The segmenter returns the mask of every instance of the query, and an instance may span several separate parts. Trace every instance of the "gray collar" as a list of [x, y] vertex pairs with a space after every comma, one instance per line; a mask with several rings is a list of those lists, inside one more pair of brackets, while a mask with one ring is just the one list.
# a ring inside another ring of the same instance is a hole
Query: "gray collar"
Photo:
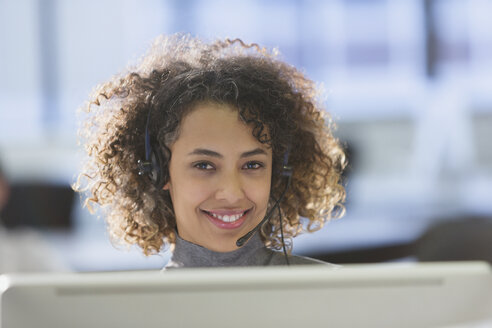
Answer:
[[177, 235], [174, 252], [170, 261], [165, 268], [180, 267], [216, 267], [265, 265], [272, 258], [272, 252], [265, 247], [258, 233], [255, 233], [247, 243], [239, 249], [229, 252], [218, 252], [212, 251], [206, 248], [183, 239]]

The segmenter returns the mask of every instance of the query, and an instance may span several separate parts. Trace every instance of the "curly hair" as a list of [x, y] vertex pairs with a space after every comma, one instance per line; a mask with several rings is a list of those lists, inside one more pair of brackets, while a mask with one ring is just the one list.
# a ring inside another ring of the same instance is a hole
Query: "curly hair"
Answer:
[[279, 206], [286, 219], [282, 220], [277, 212], [261, 229], [261, 237], [267, 247], [281, 250], [280, 226], [281, 220], [287, 248], [291, 252], [293, 237], [305, 231], [311, 232], [320, 229], [328, 219], [343, 216], [344, 210], [345, 190], [341, 182], [341, 174], [346, 164], [343, 149], [331, 133], [333, 124], [317, 100], [318, 93], [314, 83], [293, 67], [277, 59], [277, 55], [255, 44], [246, 44], [238, 39], [207, 43], [187, 35], [159, 36], [148, 52], [133, 66], [94, 89], [84, 109], [88, 116], [80, 130], [81, 141], [85, 144], [88, 160], [73, 189], [86, 192], [85, 205], [92, 211], [92, 204], [96, 203], [104, 209], [111, 240], [140, 246], [145, 255], [156, 254], [165, 246], [172, 246], [176, 238], [176, 220], [169, 192], [157, 188], [148, 180], [138, 174], [137, 160], [145, 158], [145, 128], [149, 117], [148, 131], [164, 158], [161, 169], [168, 176], [168, 166], [171, 155], [169, 147], [179, 136], [180, 121], [199, 102], [213, 102], [230, 105], [238, 110], [240, 118], [252, 128], [252, 134], [258, 141], [271, 147], [273, 159], [270, 208], [274, 199], [278, 199], [285, 186], [281, 173], [284, 152], [290, 147], [289, 165], [292, 169], [291, 186]]

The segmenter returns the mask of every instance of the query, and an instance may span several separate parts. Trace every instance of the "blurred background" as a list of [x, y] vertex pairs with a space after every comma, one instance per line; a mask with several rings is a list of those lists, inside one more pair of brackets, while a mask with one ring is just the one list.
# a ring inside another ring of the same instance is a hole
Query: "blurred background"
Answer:
[[316, 257], [335, 263], [491, 259], [492, 241], [492, 57], [492, 0], [273, 0], [269, 1], [183, 0], [100, 0], [96, 1], [28, 0], [0, 0], [0, 159], [2, 176], [0, 180], [0, 272], [25, 271], [81, 271], [151, 269], [164, 267], [169, 253], [145, 258], [136, 248], [118, 249], [110, 244], [103, 219], [90, 215], [70, 188], [75, 179], [83, 155], [77, 145], [77, 110], [95, 85], [111, 77], [144, 53], [153, 38], [163, 33], [185, 32], [208, 39], [231, 37], [279, 49], [282, 59], [299, 68], [324, 88], [324, 103], [337, 125], [335, 133], [347, 149], [350, 163], [346, 176], [347, 198], [345, 218], [329, 223], [319, 232], [294, 239], [294, 253]]

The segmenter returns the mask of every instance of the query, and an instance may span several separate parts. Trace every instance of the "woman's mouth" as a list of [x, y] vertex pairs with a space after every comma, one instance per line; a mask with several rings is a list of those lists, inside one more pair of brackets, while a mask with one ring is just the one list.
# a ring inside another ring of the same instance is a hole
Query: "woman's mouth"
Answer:
[[250, 209], [240, 212], [236, 212], [236, 213], [229, 211], [228, 214], [209, 211], [201, 210], [209, 220], [215, 225], [220, 228], [225, 229], [234, 229], [240, 227], [244, 222], [248, 213], [250, 212]]

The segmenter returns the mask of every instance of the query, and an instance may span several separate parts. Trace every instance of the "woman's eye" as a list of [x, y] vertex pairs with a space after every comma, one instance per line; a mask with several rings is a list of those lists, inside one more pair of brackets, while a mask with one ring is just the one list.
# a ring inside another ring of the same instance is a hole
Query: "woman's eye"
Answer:
[[197, 168], [201, 170], [209, 170], [213, 169], [213, 167], [210, 163], [204, 162], [201, 162], [194, 164], [194, 167]]
[[261, 163], [257, 162], [247, 162], [249, 163], [245, 163], [247, 164], [245, 165], [247, 169], [252, 169], [254, 170], [259, 169], [264, 166]]

